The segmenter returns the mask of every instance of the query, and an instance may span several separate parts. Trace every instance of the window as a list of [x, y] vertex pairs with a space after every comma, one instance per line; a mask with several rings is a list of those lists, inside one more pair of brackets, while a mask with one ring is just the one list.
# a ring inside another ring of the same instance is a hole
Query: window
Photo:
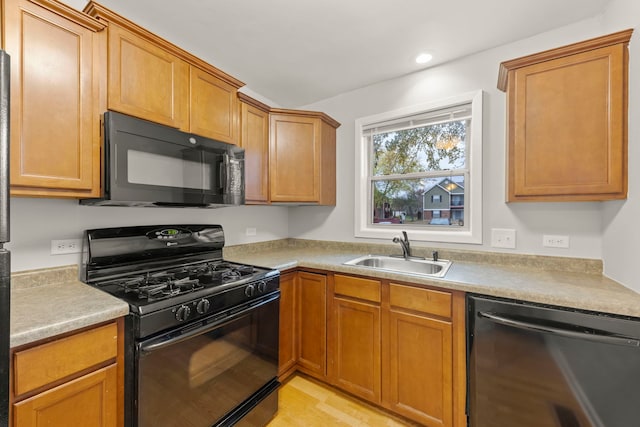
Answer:
[[410, 232], [410, 239], [417, 240], [462, 243], [482, 243], [482, 170], [482, 92], [462, 95], [433, 103], [409, 107], [356, 120], [356, 175], [355, 235], [359, 237], [392, 238], [402, 230]]

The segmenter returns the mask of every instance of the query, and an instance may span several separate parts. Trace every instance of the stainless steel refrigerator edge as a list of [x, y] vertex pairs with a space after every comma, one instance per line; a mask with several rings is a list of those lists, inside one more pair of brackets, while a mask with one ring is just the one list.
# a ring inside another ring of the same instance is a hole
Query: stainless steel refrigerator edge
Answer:
[[9, 372], [10, 296], [10, 277], [11, 273], [10, 252], [4, 248], [4, 244], [10, 241], [9, 212], [10, 197], [9, 192], [9, 95], [10, 66], [9, 57], [5, 52], [0, 50], [0, 427], [8, 427], [9, 403]]

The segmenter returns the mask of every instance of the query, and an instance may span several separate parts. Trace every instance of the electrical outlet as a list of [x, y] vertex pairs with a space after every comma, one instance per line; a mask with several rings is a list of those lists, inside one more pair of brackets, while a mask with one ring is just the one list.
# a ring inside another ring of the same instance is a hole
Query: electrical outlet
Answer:
[[562, 248], [569, 248], [569, 236], [561, 235], [543, 235], [543, 247]]
[[246, 230], [246, 235], [249, 236], [255, 236], [257, 233], [257, 231], [255, 227], [247, 227]]
[[54, 255], [80, 253], [82, 244], [81, 239], [66, 239], [62, 240], [51, 240], [51, 254]]
[[501, 248], [516, 249], [516, 229], [491, 229], [491, 246]]

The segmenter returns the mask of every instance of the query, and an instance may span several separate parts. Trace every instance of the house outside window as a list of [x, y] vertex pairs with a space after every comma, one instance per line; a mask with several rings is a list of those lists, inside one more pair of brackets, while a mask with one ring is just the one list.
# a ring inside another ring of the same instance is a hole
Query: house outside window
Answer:
[[463, 95], [437, 102], [415, 106], [356, 120], [356, 180], [355, 233], [356, 237], [392, 238], [402, 230], [410, 232], [410, 237], [415, 240], [470, 243], [482, 243], [481, 172], [482, 158], [482, 92]]

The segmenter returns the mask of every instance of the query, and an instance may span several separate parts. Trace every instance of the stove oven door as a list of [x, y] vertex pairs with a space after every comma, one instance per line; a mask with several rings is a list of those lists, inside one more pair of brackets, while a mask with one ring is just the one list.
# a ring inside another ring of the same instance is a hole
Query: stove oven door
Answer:
[[138, 344], [137, 349], [137, 421], [132, 424], [142, 427], [209, 427], [213, 425], [247, 425], [264, 426], [277, 410], [277, 387], [279, 290], [248, 306], [237, 308], [221, 319], [218, 315]]

